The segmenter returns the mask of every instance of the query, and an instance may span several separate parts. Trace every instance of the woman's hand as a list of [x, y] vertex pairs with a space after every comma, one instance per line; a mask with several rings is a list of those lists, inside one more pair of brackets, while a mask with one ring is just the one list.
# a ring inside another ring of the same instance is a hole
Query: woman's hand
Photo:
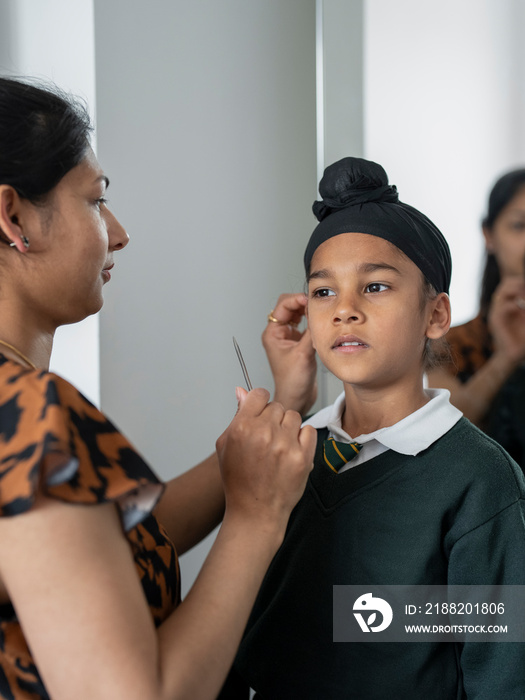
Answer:
[[244, 522], [252, 520], [255, 528], [277, 528], [278, 536], [282, 538], [291, 511], [303, 493], [309, 473], [312, 468], [317, 436], [316, 431], [309, 426], [301, 428], [301, 416], [293, 411], [286, 411], [279, 403], [268, 403], [269, 395], [265, 389], [255, 389], [248, 393], [238, 388], [239, 409], [231, 424], [217, 441], [217, 450], [225, 490], [226, 506], [226, 516], [240, 515]]
[[306, 314], [307, 297], [303, 294], [282, 294], [271, 314], [278, 322], [269, 321], [262, 335], [262, 340], [274, 379], [275, 387], [274, 400], [280, 402], [285, 408], [296, 410], [304, 416], [315, 402], [317, 395], [316, 366], [315, 351], [312, 346], [309, 330], [299, 331], [297, 326]]
[[520, 276], [505, 278], [497, 287], [492, 298], [488, 319], [488, 324], [494, 343], [494, 352], [506, 358], [511, 365], [516, 366], [525, 359], [525, 282]]

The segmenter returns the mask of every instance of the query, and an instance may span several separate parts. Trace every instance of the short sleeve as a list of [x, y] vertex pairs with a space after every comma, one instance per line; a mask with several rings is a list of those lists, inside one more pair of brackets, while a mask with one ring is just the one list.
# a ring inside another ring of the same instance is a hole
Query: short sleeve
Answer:
[[149, 515], [162, 494], [163, 485], [132, 445], [96, 407], [67, 381], [49, 372], [27, 370], [16, 364], [0, 357], [0, 516], [13, 516], [31, 509], [38, 491], [66, 502], [88, 505], [115, 502], [119, 507], [124, 530], [129, 531]]
[[486, 323], [481, 315], [464, 324], [451, 328], [445, 337], [450, 352], [441, 366], [463, 383], [467, 382], [485, 363], [493, 352], [492, 343]]

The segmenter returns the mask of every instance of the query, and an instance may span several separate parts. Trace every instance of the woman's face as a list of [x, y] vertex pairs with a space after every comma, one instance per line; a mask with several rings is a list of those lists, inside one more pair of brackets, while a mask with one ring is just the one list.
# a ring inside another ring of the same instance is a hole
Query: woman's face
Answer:
[[507, 205], [503, 208], [490, 229], [484, 228], [485, 243], [488, 252], [494, 254], [498, 264], [502, 278], [514, 276], [523, 276], [525, 272], [525, 185], [523, 185]]
[[88, 149], [85, 157], [81, 163], [66, 174], [50, 194], [49, 199], [44, 207], [35, 207], [39, 222], [33, 233], [29, 232], [30, 248], [26, 258], [28, 262], [33, 259], [33, 280], [27, 291], [31, 290], [33, 308], [37, 314], [50, 318], [52, 324], [59, 325], [76, 322], [100, 310], [103, 303], [102, 288], [111, 278], [110, 270], [113, 266], [113, 252], [125, 247], [129, 239], [126, 232], [107, 207], [105, 198], [108, 181], [100, 167], [92, 150]]

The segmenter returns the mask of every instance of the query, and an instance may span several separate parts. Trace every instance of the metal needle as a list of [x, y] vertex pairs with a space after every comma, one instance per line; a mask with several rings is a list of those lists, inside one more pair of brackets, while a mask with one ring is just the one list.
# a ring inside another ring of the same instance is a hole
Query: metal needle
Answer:
[[252, 386], [247, 370], [240, 348], [234, 336], [233, 338], [233, 342], [243, 373], [245, 381], [249, 390], [251, 391], [253, 387]]

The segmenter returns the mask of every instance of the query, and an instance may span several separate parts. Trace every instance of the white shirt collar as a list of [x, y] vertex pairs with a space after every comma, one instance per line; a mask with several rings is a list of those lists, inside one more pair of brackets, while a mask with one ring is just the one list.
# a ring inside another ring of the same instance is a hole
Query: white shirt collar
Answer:
[[454, 426], [463, 414], [449, 402], [450, 392], [444, 389], [424, 389], [430, 400], [422, 407], [395, 424], [378, 430], [368, 434], [351, 437], [341, 428], [342, 416], [345, 405], [345, 396], [344, 391], [332, 405], [322, 409], [303, 424], [310, 425], [316, 428], [328, 428], [332, 436], [344, 442], [356, 441], [363, 445], [372, 441], [376, 441], [384, 447], [405, 455], [416, 455], [427, 448]]

